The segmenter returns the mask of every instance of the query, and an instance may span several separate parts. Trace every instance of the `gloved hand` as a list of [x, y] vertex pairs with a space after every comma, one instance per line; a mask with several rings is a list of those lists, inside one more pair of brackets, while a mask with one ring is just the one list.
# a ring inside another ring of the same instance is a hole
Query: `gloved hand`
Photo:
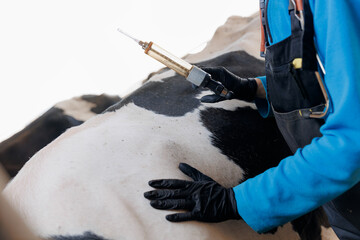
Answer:
[[[257, 84], [254, 78], [242, 78], [232, 73], [223, 67], [202, 67], [200, 68], [209, 73], [213, 79], [220, 82], [230, 91], [234, 92], [234, 97], [241, 100], [250, 101], [254, 100], [256, 94], [257, 88]], [[209, 103], [213, 103], [221, 101], [226, 100], [225, 98], [214, 94], [212, 95], [206, 95], [201, 98], [201, 102]]]
[[166, 209], [187, 210], [187, 212], [168, 215], [166, 217], [167, 221], [176, 222], [195, 220], [206, 222], [219, 222], [231, 219], [241, 219], [239, 213], [238, 215], [235, 197], [232, 188], [226, 189], [212, 179], [189, 165], [184, 163], [180, 163], [179, 167], [182, 172], [192, 178], [194, 181], [171, 179], [151, 180], [148, 185], [158, 189], [144, 193], [145, 198], [151, 200], [150, 205], [157, 209]]

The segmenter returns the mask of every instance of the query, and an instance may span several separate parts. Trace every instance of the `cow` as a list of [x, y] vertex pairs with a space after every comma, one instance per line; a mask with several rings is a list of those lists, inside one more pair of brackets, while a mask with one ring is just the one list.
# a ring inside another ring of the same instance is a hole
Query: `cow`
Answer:
[[[202, 103], [199, 98], [211, 92], [202, 88], [193, 88], [191, 84], [171, 70], [165, 68], [154, 74], [140, 87], [102, 114], [94, 116], [81, 125], [69, 129], [31, 158], [3, 191], [4, 196], [29, 225], [36, 235], [46, 238], [70, 240], [75, 239], [112, 239], [116, 240], [131, 239], [246, 239], [263, 240], [282, 239], [286, 240], [299, 239], [337, 239], [329, 225], [323, 211], [319, 209], [264, 234], [259, 234], [254, 231], [242, 220], [231, 220], [220, 223], [205, 223], [193, 221], [178, 223], [170, 223], [164, 218], [169, 212], [152, 209], [142, 193], [152, 189], [146, 184], [149, 180], [163, 178], [189, 179], [177, 169], [180, 162], [184, 162], [198, 169], [225, 187], [232, 187], [277, 165], [280, 161], [291, 153], [276, 126], [274, 119], [264, 119], [258, 114], [255, 104], [234, 99], [213, 104]], [[251, 77], [263, 74], [264, 62], [243, 51], [229, 51], [195, 63], [200, 66], [224, 66], [231, 71], [243, 77]]]
[[7, 171], [10, 176], [14, 177], [25, 163], [27, 161], [38, 151], [49, 143], [61, 134], [68, 128], [79, 125], [93, 116], [102, 112], [112, 105], [120, 101], [120, 97], [116, 96], [111, 96], [106, 94], [96, 95], [91, 95], [89, 94], [63, 101], [58, 103], [32, 122], [22, 130], [0, 143], [0, 162]]

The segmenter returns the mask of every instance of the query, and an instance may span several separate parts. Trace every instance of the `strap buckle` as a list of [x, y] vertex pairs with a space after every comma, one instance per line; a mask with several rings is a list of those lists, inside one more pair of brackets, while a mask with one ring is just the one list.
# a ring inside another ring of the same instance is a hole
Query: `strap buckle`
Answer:
[[[328, 113], [329, 107], [329, 100], [327, 92], [322, 79], [320, 76], [319, 72], [315, 72], [316, 76], [317, 79], [324, 97], [326, 104], [325, 102], [325, 107], [323, 112], [314, 112], [311, 114], [310, 115], [311, 118], [323, 118]], [[316, 56], [316, 57], [319, 64], [320, 68], [322, 70], [324, 77], [326, 73], [323, 65], [317, 53]]]
[[299, 20], [301, 27], [302, 30], [304, 30], [304, 15], [303, 0], [289, 0], [289, 10], [290, 10], [294, 9], [295, 17]]

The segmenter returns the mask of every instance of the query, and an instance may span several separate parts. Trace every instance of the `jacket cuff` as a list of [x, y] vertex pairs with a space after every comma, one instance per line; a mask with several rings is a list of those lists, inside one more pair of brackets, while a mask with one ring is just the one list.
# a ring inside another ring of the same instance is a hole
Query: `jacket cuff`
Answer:
[[259, 79], [260, 79], [264, 87], [266, 94], [266, 99], [255, 98], [255, 103], [258, 110], [258, 111], [263, 118], [266, 118], [273, 115], [272, 112], [269, 101], [268, 100], [267, 86], [266, 82], [266, 78], [265, 76], [257, 77]]
[[262, 222], [262, 220], [258, 217], [261, 216], [257, 214], [253, 204], [251, 204], [244, 193], [244, 184], [240, 184], [233, 188], [233, 190], [235, 194], [235, 198], [237, 206], [237, 210], [242, 219], [255, 231], [259, 233], [263, 233], [267, 231], [266, 224]]

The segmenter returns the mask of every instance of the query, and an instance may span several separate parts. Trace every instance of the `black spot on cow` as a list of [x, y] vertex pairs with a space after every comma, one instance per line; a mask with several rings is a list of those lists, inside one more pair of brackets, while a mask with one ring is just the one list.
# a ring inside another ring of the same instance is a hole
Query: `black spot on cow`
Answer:
[[[162, 79], [162, 82], [157, 82], [145, 81], [145, 84], [119, 103], [108, 109], [110, 111], [114, 111], [129, 103], [133, 103], [138, 106], [162, 115], [171, 116], [182, 116], [189, 112], [193, 111], [200, 106], [200, 102], [195, 96], [205, 89], [200, 88], [194, 89], [191, 84], [183, 77], [176, 74], [175, 76]], [[246, 52], [239, 51], [237, 52], [231, 52], [210, 60], [198, 63], [199, 66], [224, 66], [234, 73], [244, 77], [251, 77], [263, 75], [264, 71], [264, 63], [261, 61], [247, 54]], [[162, 69], [161, 72], [167, 71], [166, 69]], [[153, 76], [152, 73], [149, 77]]]
[[147, 82], [141, 87], [119, 103], [110, 108], [112, 110], [116, 110], [129, 103], [133, 103], [138, 106], [162, 115], [171, 116], [182, 116], [192, 111], [200, 106], [200, 101], [194, 97], [200, 92], [200, 89], [194, 90], [189, 82], [187, 82], [180, 74], [173, 77], [163, 79], [164, 82]]
[[52, 240], [106, 240], [106, 239], [91, 232], [85, 232], [84, 234], [80, 235], [75, 235], [57, 236], [53, 236], [47, 239]]
[[226, 68], [233, 73], [241, 77], [252, 77], [263, 76], [265, 73], [265, 66], [263, 61], [255, 58], [243, 51], [237, 51], [235, 52], [231, 52], [209, 60], [198, 63], [195, 65], [202, 66], [212, 67], [217, 66], [222, 66]]
[[[64, 113], [64, 110], [56, 107], [52, 107], [42, 115], [27, 126], [22, 130], [11, 137], [0, 143], [0, 161], [10, 176], [13, 178], [26, 162], [38, 151], [63, 133], [67, 128], [79, 125], [84, 122]], [[84, 100], [95, 104], [95, 106], [90, 110], [96, 114], [102, 112], [121, 99], [117, 96], [111, 96], [104, 94], [100, 95], [85, 95], [81, 97]], [[70, 99], [69, 104], [74, 99]]]
[[245, 179], [253, 177], [278, 164], [280, 160], [292, 154], [291, 153], [277, 127], [274, 118], [265, 119], [261, 117], [257, 111], [249, 107], [239, 108], [234, 111], [230, 111], [216, 108], [211, 108], [201, 111], [201, 120], [206, 128], [211, 132], [212, 144], [221, 150], [222, 153], [227, 156], [245, 171]]
[[0, 161], [11, 177], [15, 176], [24, 164], [39, 150], [56, 138], [68, 128], [74, 126], [80, 125], [84, 121], [79, 121], [72, 117], [64, 114], [64, 110], [54, 107], [50, 109], [37, 119], [31, 123], [22, 130], [6, 140], [0, 143]]

